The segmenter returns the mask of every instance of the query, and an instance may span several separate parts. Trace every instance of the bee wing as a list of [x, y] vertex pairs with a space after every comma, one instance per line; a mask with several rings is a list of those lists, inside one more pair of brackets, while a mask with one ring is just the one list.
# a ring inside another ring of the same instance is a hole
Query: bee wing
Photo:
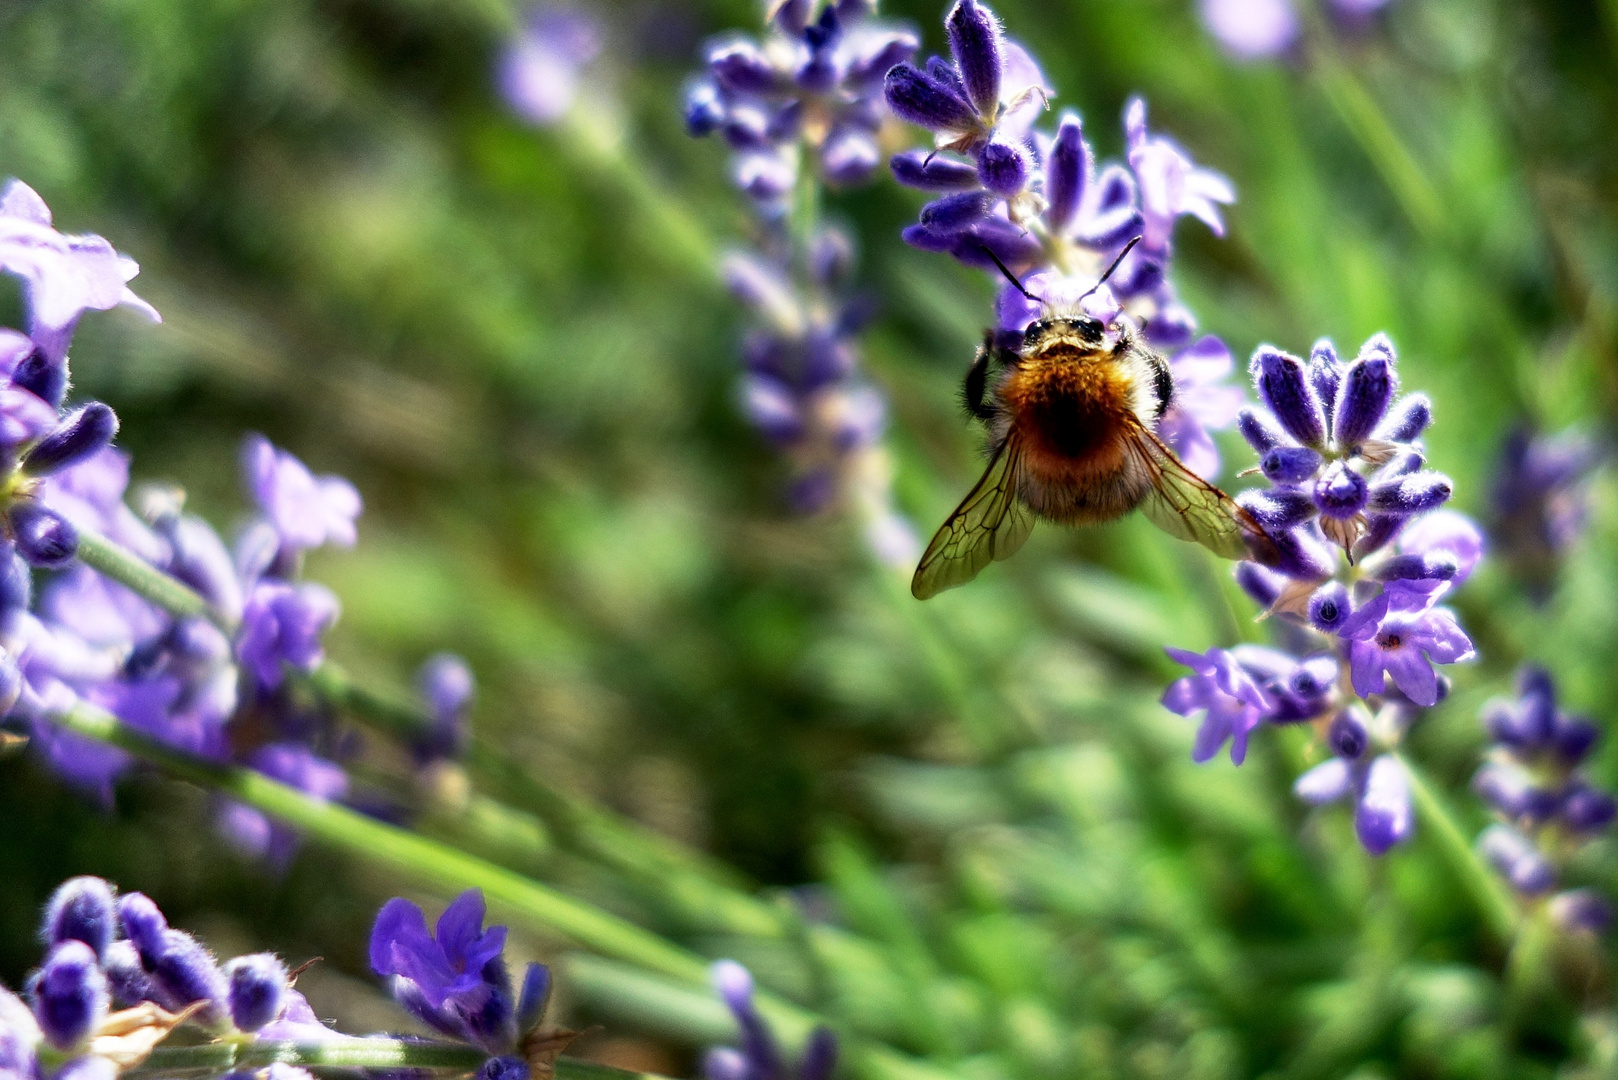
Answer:
[[1219, 488], [1191, 472], [1156, 434], [1143, 426], [1135, 426], [1130, 446], [1151, 479], [1151, 489], [1140, 509], [1152, 523], [1176, 538], [1197, 543], [1225, 558], [1235, 560], [1264, 557], [1275, 544], [1256, 519]]
[[944, 590], [971, 581], [989, 562], [1004, 559], [1015, 553], [1031, 534], [1035, 515], [1016, 498], [1022, 459], [1019, 441], [1014, 436], [993, 456], [983, 476], [935, 535], [923, 555], [912, 581], [912, 594], [923, 601]]

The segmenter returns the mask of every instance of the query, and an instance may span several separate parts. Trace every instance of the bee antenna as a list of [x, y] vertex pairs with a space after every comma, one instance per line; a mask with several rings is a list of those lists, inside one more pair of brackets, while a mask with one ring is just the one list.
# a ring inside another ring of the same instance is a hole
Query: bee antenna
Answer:
[[1025, 297], [1030, 300], [1043, 305], [1045, 301], [1041, 298], [1030, 293], [1025, 287], [994, 252], [987, 245], [978, 244], [979, 249], [992, 261], [1006, 279]]
[[1096, 284], [1084, 293], [1078, 300], [1082, 301], [1093, 293], [1111, 277], [1121, 263], [1141, 240], [1142, 236], [1138, 235], [1129, 241], [1098, 280]]

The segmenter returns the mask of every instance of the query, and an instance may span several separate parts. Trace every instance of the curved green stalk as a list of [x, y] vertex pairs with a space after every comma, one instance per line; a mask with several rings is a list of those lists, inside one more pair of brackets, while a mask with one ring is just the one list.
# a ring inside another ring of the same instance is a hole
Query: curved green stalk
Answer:
[[[536, 813], [561, 845], [655, 885], [662, 896], [728, 932], [777, 937], [785, 932], [777, 911], [748, 894], [734, 872], [692, 851], [589, 804], [556, 791], [484, 744], [473, 744], [467, 763], [480, 780], [498, 788], [506, 798]], [[92, 531], [82, 531], [79, 542], [79, 558], [94, 569], [176, 616], [205, 616], [228, 632], [234, 628], [199, 593], [110, 539]], [[327, 660], [302, 679], [318, 697], [399, 741], [412, 743], [435, 724], [422, 708], [401, 695], [380, 692], [357, 684], [339, 665]], [[549, 840], [531, 829], [501, 827], [489, 840], [493, 849], [516, 850], [525, 865], [548, 854]], [[469, 824], [510, 824], [499, 803], [489, 800], [488, 811]]]
[[[158, 1046], [142, 1064], [121, 1074], [134, 1080], [197, 1073], [217, 1074], [257, 1069], [273, 1064], [320, 1068], [373, 1069], [413, 1068], [447, 1070], [464, 1073], [476, 1070], [489, 1055], [479, 1048], [461, 1044], [386, 1038], [337, 1038], [315, 1042], [259, 1041], [245, 1043], [219, 1042], [190, 1046]], [[662, 1080], [653, 1074], [638, 1073], [563, 1057], [554, 1062], [556, 1080]]]
[[1502, 940], [1509, 941], [1515, 937], [1520, 923], [1517, 906], [1502, 881], [1483, 864], [1445, 801], [1416, 765], [1405, 754], [1395, 754], [1407, 772], [1417, 809], [1457, 877], [1476, 903], [1490, 929]]
[[1379, 173], [1408, 219], [1424, 240], [1430, 241], [1439, 236], [1443, 229], [1444, 207], [1439, 195], [1374, 98], [1356, 76], [1335, 54], [1329, 45], [1323, 44], [1314, 53], [1319, 81], [1327, 99]]
[[[50, 719], [67, 732], [127, 751], [173, 775], [269, 813], [321, 843], [332, 845], [443, 892], [457, 892], [473, 886], [482, 889], [487, 899], [531, 930], [557, 933], [603, 956], [614, 957], [687, 986], [707, 986], [709, 961], [620, 918], [494, 864], [336, 804], [318, 800], [301, 791], [244, 768], [216, 763], [163, 745], [105, 710], [81, 701]], [[866, 1080], [937, 1080], [931, 1067], [880, 1044], [845, 1038], [848, 1059]], [[825, 1022], [819, 1015], [762, 991], [755, 997], [759, 1008], [790, 1042], [799, 1042], [815, 1026]]]
[[107, 577], [122, 584], [150, 602], [178, 616], [203, 616], [219, 624], [225, 629], [229, 627], [203, 596], [179, 580], [149, 564], [129, 550], [94, 531], [81, 530], [78, 535], [77, 558]]

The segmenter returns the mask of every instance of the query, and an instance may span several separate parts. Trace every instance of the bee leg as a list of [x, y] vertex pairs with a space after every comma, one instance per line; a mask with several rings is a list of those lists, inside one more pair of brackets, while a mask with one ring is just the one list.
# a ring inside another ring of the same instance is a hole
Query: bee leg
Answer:
[[973, 363], [966, 373], [962, 387], [962, 402], [968, 413], [979, 420], [988, 421], [996, 415], [996, 408], [985, 401], [989, 364], [996, 354], [991, 341], [986, 339], [985, 344], [978, 349]]

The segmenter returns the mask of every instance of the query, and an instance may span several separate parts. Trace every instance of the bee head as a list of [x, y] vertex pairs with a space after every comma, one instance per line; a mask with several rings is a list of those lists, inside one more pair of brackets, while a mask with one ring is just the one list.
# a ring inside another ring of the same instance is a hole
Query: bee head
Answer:
[[1075, 337], [1087, 344], [1100, 345], [1104, 340], [1105, 328], [1100, 321], [1087, 315], [1079, 315], [1075, 317], [1055, 316], [1041, 317], [1028, 326], [1024, 335], [1024, 350], [1032, 350], [1052, 335]]

